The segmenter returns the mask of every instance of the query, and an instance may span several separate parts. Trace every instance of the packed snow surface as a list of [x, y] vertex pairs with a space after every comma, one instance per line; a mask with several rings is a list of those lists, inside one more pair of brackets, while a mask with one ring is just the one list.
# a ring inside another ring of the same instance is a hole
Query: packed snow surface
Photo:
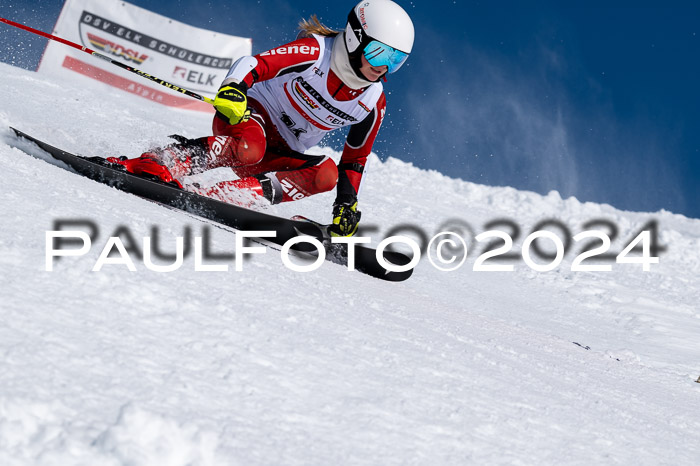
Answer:
[[[170, 465], [213, 464], [696, 464], [700, 455], [700, 275], [700, 221], [667, 212], [635, 213], [559, 197], [473, 184], [402, 162], [399, 154], [374, 157], [360, 201], [364, 225], [377, 227], [372, 236], [375, 244], [400, 224], [416, 225], [429, 238], [440, 231], [459, 230], [473, 249], [462, 269], [442, 273], [423, 257], [411, 280], [390, 284], [327, 262], [310, 274], [289, 271], [273, 248], [246, 261], [238, 273], [231, 258], [217, 261], [229, 271], [196, 272], [192, 253], [176, 272], [153, 272], [136, 256], [134, 273], [123, 264], [105, 264], [99, 272], [91, 271], [111, 235], [142, 250], [143, 237], [158, 236], [160, 250], [173, 254], [177, 236], [204, 237], [213, 254], [234, 254], [235, 232], [99, 184], [26, 154], [19, 146], [40, 157], [42, 152], [12, 136], [10, 125], [58, 147], [82, 155], [136, 155], [166, 142], [173, 132], [193, 138], [210, 134], [210, 116], [170, 109], [106, 88], [86, 78], [55, 79], [0, 63], [0, 159], [3, 224], [0, 242], [0, 464]], [[578, 242], [553, 271], [537, 272], [520, 260], [511, 260], [514, 272], [480, 272], [472, 269], [484, 245], [473, 237], [493, 227], [517, 237], [511, 253], [519, 254], [524, 240], [539, 221], [557, 219], [575, 235], [587, 229], [618, 230], [610, 251], [618, 254], [650, 220], [658, 223], [658, 242], [666, 248], [648, 273], [638, 264], [615, 264], [609, 272], [571, 272], [571, 266], [582, 244]], [[46, 271], [46, 234], [60, 220], [91, 222], [99, 232], [86, 256], [55, 259], [52, 272]], [[300, 214], [328, 222], [333, 192], [267, 210], [283, 217]], [[505, 218], [522, 229], [517, 236], [511, 224], [488, 224]], [[312, 150], [339, 159], [339, 153], [318, 147]], [[587, 223], [603, 219], [608, 223], [594, 227]], [[418, 232], [399, 232], [419, 240]]]

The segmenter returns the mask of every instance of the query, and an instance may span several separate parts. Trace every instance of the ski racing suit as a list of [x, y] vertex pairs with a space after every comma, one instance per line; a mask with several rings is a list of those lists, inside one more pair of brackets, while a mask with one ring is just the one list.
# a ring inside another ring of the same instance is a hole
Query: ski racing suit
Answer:
[[[200, 146], [199, 156], [187, 163], [185, 172], [171, 166], [174, 177], [196, 173], [220, 167], [230, 167], [242, 180], [222, 182], [202, 193], [225, 201], [228, 193], [260, 183], [266, 198], [274, 203], [296, 200], [333, 189], [337, 184], [336, 203], [351, 204], [356, 202], [365, 166], [385, 114], [386, 102], [381, 82], [373, 83], [362, 89], [351, 89], [331, 70], [331, 54], [335, 37], [313, 36], [299, 39], [258, 55], [243, 57], [235, 62], [224, 81], [238, 82], [247, 89], [248, 106], [253, 112], [247, 121], [232, 125], [218, 111], [213, 121], [213, 136], [196, 140]], [[305, 150], [319, 143], [328, 132], [346, 127], [350, 127], [338, 166], [328, 157], [303, 154]]]

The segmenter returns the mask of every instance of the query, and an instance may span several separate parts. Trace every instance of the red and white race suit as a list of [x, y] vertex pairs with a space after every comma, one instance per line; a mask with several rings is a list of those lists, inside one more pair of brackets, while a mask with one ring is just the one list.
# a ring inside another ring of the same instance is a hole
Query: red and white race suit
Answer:
[[[227, 166], [243, 177], [263, 174], [270, 179], [275, 191], [273, 202], [296, 200], [314, 194], [330, 190], [337, 184], [338, 189], [336, 202], [353, 203], [357, 198], [365, 165], [385, 114], [386, 102], [381, 82], [373, 83], [362, 89], [351, 89], [331, 70], [331, 53], [335, 37], [312, 36], [300, 39], [255, 56], [244, 57], [235, 62], [226, 78], [232, 78], [248, 87], [248, 102], [254, 113], [248, 121], [231, 126], [224, 116], [217, 114], [213, 123], [214, 136], [202, 139], [207, 153], [206, 169]], [[329, 157], [302, 154], [305, 150], [316, 145], [328, 132], [345, 127], [349, 129], [341, 159], [337, 166]]]
[[[291, 149], [302, 152], [319, 143], [327, 132], [361, 122], [371, 114], [383, 92], [382, 83], [374, 83], [360, 92], [346, 92], [341, 98], [337, 98], [340, 83], [336, 81], [331, 89], [331, 52], [334, 38], [315, 37], [319, 47], [294, 44], [283, 46], [260, 55], [258, 60], [263, 59], [280, 67], [275, 76], [265, 81], [264, 77], [271, 76], [270, 70], [249, 90], [248, 96], [262, 104], [273, 123]], [[294, 69], [300, 60], [304, 60], [304, 69]], [[316, 55], [316, 59], [309, 63], [311, 57]]]

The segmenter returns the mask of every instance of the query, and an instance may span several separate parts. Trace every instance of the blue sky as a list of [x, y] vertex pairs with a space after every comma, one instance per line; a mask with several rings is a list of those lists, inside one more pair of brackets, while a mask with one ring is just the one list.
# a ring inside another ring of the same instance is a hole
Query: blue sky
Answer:
[[[387, 82], [388, 116], [374, 149], [382, 157], [393, 155], [425, 168], [435, 169], [451, 176], [489, 185], [506, 185], [543, 193], [556, 189], [563, 197], [574, 196], [583, 201], [605, 202], [626, 210], [654, 211], [664, 209], [700, 219], [700, 2], [589, 1], [585, 2], [449, 1], [429, 2], [399, 1], [414, 19], [418, 38], [407, 64]], [[341, 28], [354, 1], [228, 1], [224, 2], [133, 0], [134, 4], [198, 27], [253, 38], [254, 54], [295, 38], [297, 21], [315, 12], [329, 26]], [[29, 1], [6, 0], [0, 8], [0, 15], [50, 32], [64, 2], [56, 0]], [[33, 69], [37, 63], [45, 41], [0, 24], [0, 60]], [[340, 148], [344, 137], [336, 135], [325, 142]]]

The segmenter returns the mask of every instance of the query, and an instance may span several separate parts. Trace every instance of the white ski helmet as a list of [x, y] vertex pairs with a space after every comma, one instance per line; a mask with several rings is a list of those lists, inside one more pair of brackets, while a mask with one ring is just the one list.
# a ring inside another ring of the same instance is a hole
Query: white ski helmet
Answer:
[[372, 66], [388, 66], [388, 73], [393, 73], [403, 65], [412, 49], [414, 38], [414, 26], [409, 16], [404, 9], [391, 0], [364, 0], [359, 3], [350, 11], [344, 35], [345, 42], [351, 65], [358, 76], [363, 77], [359, 70], [362, 65], [361, 56], [363, 55]]

